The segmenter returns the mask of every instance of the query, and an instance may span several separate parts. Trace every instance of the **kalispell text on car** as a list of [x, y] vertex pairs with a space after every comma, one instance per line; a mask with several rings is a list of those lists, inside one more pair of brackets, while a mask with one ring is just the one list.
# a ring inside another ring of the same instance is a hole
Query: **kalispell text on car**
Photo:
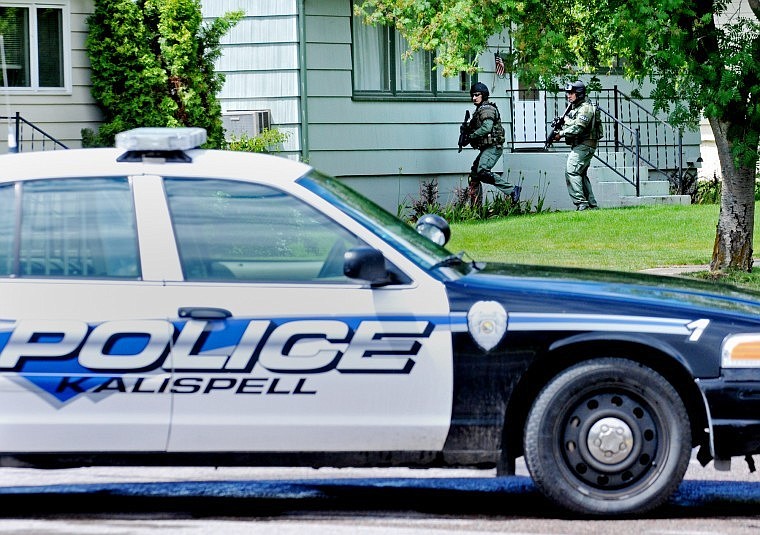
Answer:
[[521, 456], [541, 493], [564, 508], [585, 514], [608, 516], [646, 512], [666, 502], [682, 480], [693, 451], [701, 461], [725, 469], [733, 458], [760, 453], [760, 296], [730, 287], [671, 277], [471, 261], [444, 248], [450, 228], [439, 216], [427, 215], [412, 227], [336, 180], [302, 163], [270, 155], [199, 149], [206, 137], [203, 129], [146, 129], [119, 133], [115, 148], [63, 150], [0, 155], [0, 460], [4, 466], [59, 467], [96, 464], [374, 466], [475, 466], [510, 475]]

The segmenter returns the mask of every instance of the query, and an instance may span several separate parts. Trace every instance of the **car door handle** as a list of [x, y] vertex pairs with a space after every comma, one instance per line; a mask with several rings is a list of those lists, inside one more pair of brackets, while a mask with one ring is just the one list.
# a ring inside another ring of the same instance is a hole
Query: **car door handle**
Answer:
[[178, 313], [180, 318], [185, 318], [209, 320], [222, 320], [232, 316], [231, 312], [223, 308], [205, 307], [180, 307]]

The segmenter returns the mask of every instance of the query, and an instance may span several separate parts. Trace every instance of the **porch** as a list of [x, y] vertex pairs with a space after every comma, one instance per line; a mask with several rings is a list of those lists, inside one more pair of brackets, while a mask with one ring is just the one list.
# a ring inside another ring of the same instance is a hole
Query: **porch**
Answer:
[[[654, 114], [639, 101], [624, 93], [616, 87], [590, 93], [588, 99], [601, 109], [605, 132], [588, 173], [599, 207], [615, 207], [662, 203], [689, 204], [697, 176], [697, 168], [701, 162], [698, 133], [685, 134]], [[512, 182], [523, 182], [522, 199], [536, 203], [540, 198], [546, 207], [562, 210], [570, 210], [574, 208], [568, 196], [564, 180], [565, 165], [569, 148], [563, 141], [554, 143], [548, 150], [544, 148], [553, 118], [563, 114], [567, 105], [564, 93], [533, 90], [508, 90], [509, 114], [502, 112], [505, 127], [511, 134], [505, 147], [504, 170]]]

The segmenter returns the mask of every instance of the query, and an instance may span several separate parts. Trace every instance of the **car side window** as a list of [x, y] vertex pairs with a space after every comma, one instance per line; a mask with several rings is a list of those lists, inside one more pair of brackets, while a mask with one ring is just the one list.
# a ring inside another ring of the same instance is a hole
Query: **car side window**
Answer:
[[131, 190], [127, 178], [98, 178], [78, 179], [27, 181], [21, 185], [21, 219], [17, 274], [21, 277], [127, 278], [135, 279], [140, 276], [136, 227]]
[[235, 280], [257, 282], [350, 282], [343, 274], [343, 259], [345, 251], [364, 243], [332, 220], [306, 204], [282, 191], [267, 186], [226, 180], [166, 178], [165, 186], [185, 281], [216, 281]]
[[15, 199], [14, 184], [0, 186], [0, 276], [8, 276], [13, 274], [14, 252]]

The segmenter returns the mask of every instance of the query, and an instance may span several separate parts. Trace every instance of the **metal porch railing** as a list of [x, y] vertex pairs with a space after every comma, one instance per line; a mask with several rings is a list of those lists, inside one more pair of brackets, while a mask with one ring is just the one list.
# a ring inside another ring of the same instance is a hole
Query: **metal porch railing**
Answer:
[[[595, 154], [595, 158], [619, 177], [634, 186], [639, 197], [641, 180], [640, 170], [643, 165], [648, 168], [650, 174], [656, 173], [676, 184], [682, 183], [685, 171], [683, 157], [683, 133], [622, 92], [616, 87], [588, 93], [590, 101], [599, 106], [602, 113], [605, 134]], [[510, 100], [512, 133], [510, 150], [517, 152], [525, 151], [540, 152], [551, 128], [550, 124], [553, 118], [563, 113], [567, 104], [564, 92], [513, 90], [507, 94]], [[548, 150], [557, 152], [570, 150], [563, 142], [557, 142]], [[535, 105], [531, 111], [531, 101]]]
[[0, 116], [0, 123], [9, 125], [15, 136], [16, 144], [16, 152], [29, 151], [38, 151], [64, 149], [69, 148], [62, 142], [22, 117], [18, 111], [12, 117]]

